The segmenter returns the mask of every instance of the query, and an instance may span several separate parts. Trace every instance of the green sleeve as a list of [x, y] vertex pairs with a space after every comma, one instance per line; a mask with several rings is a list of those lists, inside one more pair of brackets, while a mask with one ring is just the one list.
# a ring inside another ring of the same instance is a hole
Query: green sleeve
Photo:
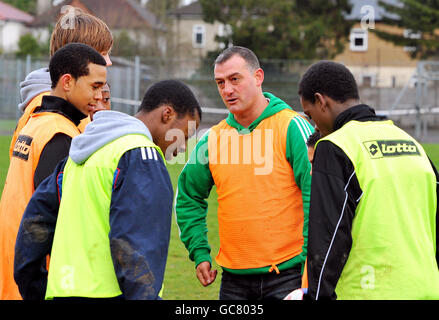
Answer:
[[209, 168], [208, 157], [208, 138], [209, 132], [207, 132], [199, 141], [189, 158], [179, 177], [175, 199], [175, 208], [176, 220], [179, 228], [181, 240], [184, 244], [189, 253], [189, 258], [194, 261], [196, 266], [203, 261], [212, 261], [210, 254], [211, 249], [208, 243], [206, 218], [208, 205], [206, 201], [214, 184], [212, 176]]
[[303, 251], [303, 255], [306, 256], [308, 239], [308, 228], [309, 212], [311, 188], [311, 173], [310, 175], [311, 166], [308, 157], [306, 142], [310, 134], [314, 132], [312, 125], [306, 120], [300, 116], [296, 116], [291, 121], [288, 128], [286, 152], [286, 156], [293, 170], [295, 181], [302, 193], [302, 197], [304, 214], [303, 235], [304, 239]]

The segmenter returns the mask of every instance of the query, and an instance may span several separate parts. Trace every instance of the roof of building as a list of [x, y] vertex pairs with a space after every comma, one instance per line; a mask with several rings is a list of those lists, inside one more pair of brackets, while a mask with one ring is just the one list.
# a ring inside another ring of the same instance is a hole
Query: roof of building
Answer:
[[[360, 20], [366, 15], [370, 12], [369, 8], [373, 8], [373, 15], [375, 20], [378, 21], [382, 19], [384, 15], [394, 18], [398, 18], [394, 14], [390, 14], [385, 11], [383, 7], [378, 4], [378, 0], [350, 0], [352, 7], [351, 13], [346, 16], [346, 19], [351, 20]], [[401, 1], [397, 0], [385, 0], [386, 3], [393, 5], [397, 5], [401, 4]]]
[[201, 5], [199, 1], [196, 1], [181, 7], [177, 9], [170, 13], [174, 15], [179, 15], [198, 16], [202, 16], [202, 9]]
[[[370, 12], [368, 9], [373, 8], [374, 19], [378, 21], [382, 19], [384, 14], [386, 13], [384, 9], [378, 4], [378, 0], [349, 0], [352, 5], [352, 9], [350, 14], [346, 15], [346, 19], [351, 20], [361, 20], [364, 16]], [[174, 15], [187, 16], [202, 16], [202, 9], [201, 5], [199, 1], [196, 1], [181, 7], [170, 13]], [[385, 0], [385, 2], [393, 5], [397, 5], [401, 3], [399, 0]], [[395, 15], [385, 14], [391, 17], [395, 17]]]
[[[133, 0], [113, 0], [110, 2], [107, 0], [76, 0], [75, 3], [79, 3], [85, 8], [87, 12], [101, 19], [107, 24], [110, 29], [139, 29], [147, 27], [148, 28], [163, 29], [164, 27], [160, 23], [154, 14], [153, 14]], [[55, 22], [59, 16], [60, 13], [63, 6], [72, 5], [73, 0], [65, 0], [59, 4], [50, 8], [49, 10], [36, 17], [33, 26], [46, 26]]]
[[33, 16], [29, 14], [10, 5], [0, 1], [0, 20], [7, 21], [16, 21], [24, 23], [30, 23], [34, 20]]

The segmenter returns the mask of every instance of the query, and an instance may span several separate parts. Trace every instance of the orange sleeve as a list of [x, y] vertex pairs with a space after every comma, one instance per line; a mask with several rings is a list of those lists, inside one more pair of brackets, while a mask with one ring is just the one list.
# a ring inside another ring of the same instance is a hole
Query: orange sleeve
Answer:
[[11, 158], [12, 156], [16, 140], [22, 128], [25, 126], [29, 119], [31, 115], [37, 107], [41, 106], [43, 96], [48, 95], [50, 95], [50, 91], [45, 92], [41, 93], [33, 98], [26, 107], [23, 114], [18, 121], [11, 140], [9, 151], [9, 157]]
[[307, 269], [307, 258], [305, 262], [304, 271], [302, 277], [302, 286], [300, 287], [304, 288], [308, 288], [308, 284]]

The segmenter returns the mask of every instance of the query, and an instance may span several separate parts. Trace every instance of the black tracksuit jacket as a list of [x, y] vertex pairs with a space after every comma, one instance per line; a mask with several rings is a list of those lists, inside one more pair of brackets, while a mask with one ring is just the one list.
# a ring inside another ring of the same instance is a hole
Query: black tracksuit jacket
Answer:
[[[362, 195], [362, 191], [355, 173], [353, 164], [344, 152], [337, 146], [331, 142], [326, 140], [318, 143], [314, 157], [312, 173], [311, 196], [309, 219], [308, 262], [308, 294], [306, 298], [316, 299], [317, 286], [320, 280], [319, 299], [336, 299], [335, 289], [350, 252], [352, 241], [351, 231], [357, 205]], [[382, 117], [376, 115], [374, 110], [365, 104], [352, 107], [338, 115], [334, 124], [335, 131], [351, 120], [362, 121], [382, 121]], [[345, 188], [349, 196], [341, 220], [339, 214], [342, 210], [346, 195]], [[328, 250], [336, 228], [338, 223], [337, 233], [330, 250]], [[432, 163], [433, 169], [436, 175], [436, 179], [439, 184], [439, 174]], [[324, 273], [320, 276], [323, 263], [326, 258]], [[436, 228], [436, 245], [438, 240], [438, 228]], [[328, 214], [321, 215], [323, 207]], [[436, 226], [438, 226], [438, 212], [436, 218]], [[438, 261], [438, 255], [436, 250], [436, 258]], [[436, 189], [438, 193], [438, 183]]]

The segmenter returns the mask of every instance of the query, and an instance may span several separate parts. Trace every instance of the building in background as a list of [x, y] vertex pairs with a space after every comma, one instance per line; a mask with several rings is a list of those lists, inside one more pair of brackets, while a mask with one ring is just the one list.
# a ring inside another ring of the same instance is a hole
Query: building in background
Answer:
[[86, 12], [98, 17], [104, 21], [111, 30], [116, 41], [122, 33], [130, 39], [132, 44], [135, 48], [134, 52], [138, 53], [143, 49], [149, 50], [148, 54], [164, 54], [166, 51], [166, 46], [165, 35], [167, 31], [157, 18], [140, 3], [134, 0], [67, 0], [61, 1], [39, 0], [37, 7], [38, 13], [31, 25], [33, 28], [33, 35], [41, 41], [46, 41], [50, 35], [50, 26], [54, 25], [60, 14], [66, 12], [70, 6], [79, 8]]
[[215, 41], [216, 36], [222, 36], [231, 31], [223, 24], [218, 22], [212, 23], [205, 22], [203, 19], [203, 14], [201, 5], [199, 1], [195, 1], [187, 5], [185, 5], [168, 14], [174, 18], [173, 29], [172, 29], [175, 39], [175, 46], [176, 50], [175, 54], [181, 59], [185, 59], [197, 57], [202, 58], [206, 57], [208, 52], [222, 49], [221, 45]]
[[18, 42], [21, 36], [29, 32], [29, 24], [33, 22], [34, 18], [33, 16], [14, 7], [10, 5], [0, 1], [0, 52], [7, 53], [14, 53], [18, 48]]
[[[420, 36], [408, 30], [400, 29], [385, 24], [382, 20], [385, 13], [383, 8], [378, 5], [378, 0], [350, 0], [353, 6], [351, 13], [345, 18], [356, 22], [351, 30], [349, 42], [345, 45], [345, 50], [334, 59], [344, 64], [350, 69], [356, 78], [360, 86], [367, 87], [385, 87], [392, 88], [405, 86], [409, 81], [415, 71], [418, 60], [411, 58], [409, 54], [414, 48], [397, 46], [378, 37], [373, 31], [375, 28], [380, 30], [393, 32], [402, 34], [407, 37], [413, 37]], [[388, 3], [395, 4], [401, 2], [396, 0], [387, 0]]]

